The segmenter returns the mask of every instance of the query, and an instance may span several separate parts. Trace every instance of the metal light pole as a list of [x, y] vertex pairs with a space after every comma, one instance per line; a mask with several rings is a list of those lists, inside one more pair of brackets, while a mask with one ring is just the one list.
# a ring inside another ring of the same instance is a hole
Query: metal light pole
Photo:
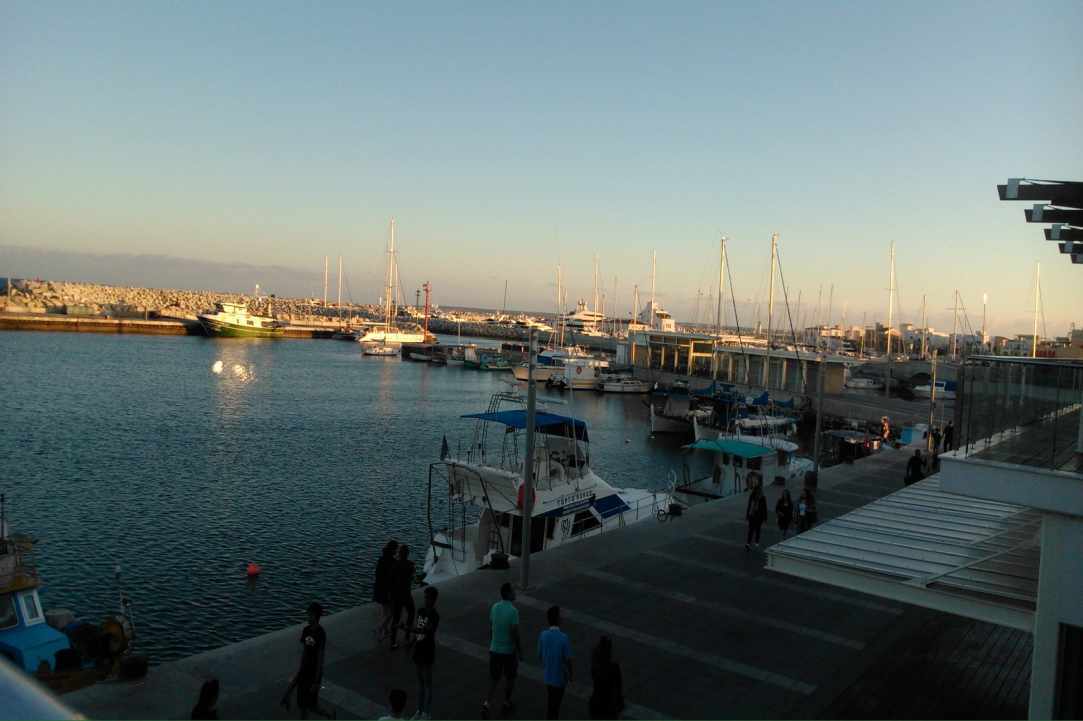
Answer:
[[821, 430], [823, 403], [823, 380], [825, 372], [826, 360], [822, 353], [819, 357], [819, 362], [817, 376], [815, 433], [814, 442], [814, 470], [818, 478], [818, 472], [820, 468], [821, 440]]
[[534, 464], [535, 442], [536, 400], [535, 371], [536, 351], [536, 329], [532, 326], [529, 331], [528, 390], [527, 401], [526, 446], [523, 475], [521, 554], [521, 570], [520, 587], [524, 590], [529, 587], [529, 578], [532, 516], [534, 496]]

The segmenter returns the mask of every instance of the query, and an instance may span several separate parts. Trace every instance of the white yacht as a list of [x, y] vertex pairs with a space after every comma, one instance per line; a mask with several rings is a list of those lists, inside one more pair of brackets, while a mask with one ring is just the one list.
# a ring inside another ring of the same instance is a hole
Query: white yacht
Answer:
[[603, 313], [588, 309], [585, 301], [579, 300], [577, 304], [577, 310], [573, 313], [568, 313], [563, 317], [563, 322], [567, 330], [586, 335], [605, 335], [599, 327], [607, 320]]
[[[462, 416], [476, 421], [471, 442], [453, 451], [445, 444], [444, 459], [430, 465], [428, 491], [430, 543], [424, 563], [424, 582], [436, 583], [486, 567], [506, 568], [507, 558], [520, 556], [524, 515], [523, 454], [527, 416], [517, 395], [495, 394], [487, 412]], [[537, 432], [534, 459], [535, 490], [530, 518], [530, 552], [534, 554], [654, 517], [668, 508], [670, 494], [638, 489], [619, 489], [606, 482], [591, 470], [588, 433], [584, 420], [538, 411], [535, 420]], [[502, 402], [513, 403], [516, 407], [501, 410]], [[439, 519], [447, 518], [449, 525], [438, 527]]]
[[603, 380], [600, 385], [600, 391], [607, 393], [625, 393], [642, 394], [650, 391], [650, 385], [645, 381], [636, 379], [632, 377], [620, 377]]

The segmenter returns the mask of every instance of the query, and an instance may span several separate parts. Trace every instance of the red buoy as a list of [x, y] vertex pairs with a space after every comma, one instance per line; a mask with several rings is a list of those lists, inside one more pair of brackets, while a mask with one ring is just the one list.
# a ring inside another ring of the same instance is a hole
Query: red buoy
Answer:
[[249, 562], [247, 566], [247, 576], [251, 578], [259, 575], [263, 571], [260, 565], [254, 562]]

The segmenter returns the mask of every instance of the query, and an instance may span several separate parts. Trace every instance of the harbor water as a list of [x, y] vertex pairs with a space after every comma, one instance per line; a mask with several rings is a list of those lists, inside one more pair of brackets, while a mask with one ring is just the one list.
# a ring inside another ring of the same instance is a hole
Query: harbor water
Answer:
[[[419, 565], [428, 541], [426, 502], [429, 463], [438, 460], [444, 435], [452, 448], [469, 440], [472, 425], [459, 416], [484, 410], [494, 392], [515, 389], [510, 373], [490, 373], [363, 356], [357, 343], [322, 340], [293, 341], [11, 332], [0, 334], [0, 374], [5, 422], [0, 440], [3, 480], [12, 530], [37, 537], [36, 560], [45, 584], [41, 595], [46, 608], [66, 607], [90, 621], [118, 607], [114, 568], [133, 603], [139, 649], [159, 663], [300, 622], [307, 602], [319, 600], [332, 611], [370, 601], [372, 573], [380, 547], [391, 536], [412, 546]], [[565, 403], [546, 408], [588, 421], [594, 469], [613, 486], [664, 488], [669, 472], [689, 463], [693, 473], [707, 473], [710, 458], [683, 452], [677, 439], [647, 438], [646, 408], [640, 397], [578, 392], [555, 397]], [[244, 572], [249, 561], [260, 563], [264, 573], [250, 581]]]

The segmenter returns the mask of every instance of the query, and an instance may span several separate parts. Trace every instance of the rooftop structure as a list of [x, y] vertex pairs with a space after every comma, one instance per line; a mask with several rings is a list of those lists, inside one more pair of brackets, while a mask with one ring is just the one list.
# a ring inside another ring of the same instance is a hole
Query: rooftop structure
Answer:
[[1083, 711], [1083, 514], [1083, 362], [982, 356], [968, 359], [961, 370], [955, 421], [960, 447], [940, 456], [942, 472], [775, 546], [768, 550], [769, 569], [1031, 632], [1033, 637], [1029, 718], [1079, 718]]

